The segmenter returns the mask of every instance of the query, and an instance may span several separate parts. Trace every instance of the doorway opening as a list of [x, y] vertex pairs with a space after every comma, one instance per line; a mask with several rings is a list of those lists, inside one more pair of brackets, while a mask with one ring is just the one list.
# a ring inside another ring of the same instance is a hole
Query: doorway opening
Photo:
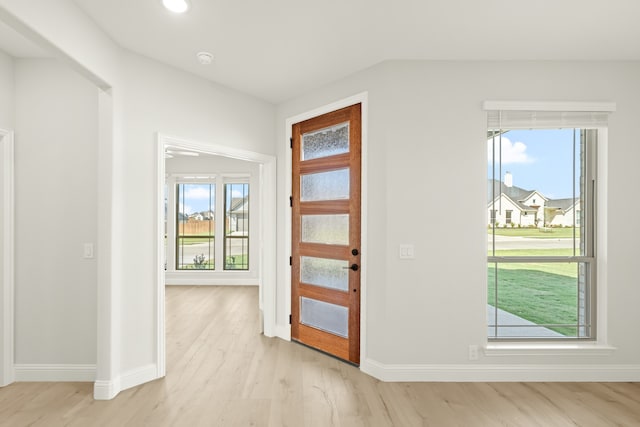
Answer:
[[276, 269], [276, 207], [275, 203], [276, 195], [276, 161], [275, 157], [236, 148], [188, 140], [159, 134], [157, 146], [156, 211], [156, 260], [157, 288], [156, 299], [157, 313], [156, 322], [157, 350], [156, 354], [157, 376], [162, 378], [166, 373], [165, 304], [165, 182], [166, 175], [165, 162], [166, 150], [181, 150], [252, 162], [258, 164], [258, 177], [257, 182], [260, 187], [259, 200], [260, 212], [258, 216], [258, 235], [255, 243], [258, 247], [257, 256], [257, 272], [259, 292], [259, 305], [262, 333], [269, 337], [275, 336], [276, 300]]

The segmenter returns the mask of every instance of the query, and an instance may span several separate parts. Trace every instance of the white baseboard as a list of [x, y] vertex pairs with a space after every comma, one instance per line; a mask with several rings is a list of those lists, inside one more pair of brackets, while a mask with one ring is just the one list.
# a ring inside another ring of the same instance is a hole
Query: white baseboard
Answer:
[[94, 386], [94, 400], [110, 400], [114, 398], [122, 389], [120, 383], [119, 378], [113, 380], [99, 380], [95, 381]]
[[275, 336], [284, 340], [289, 341], [291, 340], [291, 326], [288, 324], [284, 325], [280, 324], [276, 324], [274, 332], [275, 332]]
[[15, 381], [20, 382], [90, 382], [95, 381], [96, 373], [96, 365], [85, 365], [57, 364], [53, 365], [37, 364], [14, 364], [15, 377]]
[[493, 365], [386, 365], [370, 359], [361, 362], [360, 368], [363, 372], [385, 382], [542, 382], [640, 382], [640, 365]]
[[111, 380], [97, 380], [94, 384], [94, 399], [99, 400], [109, 400], [114, 398], [119, 392], [154, 380], [158, 378], [157, 366], [154, 364], [150, 364], [134, 370], [129, 371]]

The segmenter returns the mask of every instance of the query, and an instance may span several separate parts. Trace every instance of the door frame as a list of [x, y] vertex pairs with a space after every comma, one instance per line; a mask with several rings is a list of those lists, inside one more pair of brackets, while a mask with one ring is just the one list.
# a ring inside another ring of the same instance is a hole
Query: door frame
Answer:
[[1, 260], [3, 268], [3, 275], [0, 279], [2, 283], [2, 338], [2, 354], [0, 354], [0, 387], [5, 386], [15, 381], [14, 358], [14, 313], [15, 309], [14, 256], [14, 169], [14, 135], [12, 131], [0, 129], [0, 142], [3, 155], [2, 170], [3, 196], [2, 200], [3, 222], [2, 227], [3, 243], [3, 259]]
[[157, 164], [156, 187], [156, 274], [157, 283], [156, 302], [156, 355], [157, 377], [164, 377], [166, 373], [165, 305], [164, 238], [164, 197], [165, 175], [165, 151], [168, 146], [213, 155], [258, 163], [260, 167], [258, 178], [260, 189], [260, 206], [258, 243], [260, 247], [258, 258], [259, 304], [261, 315], [261, 328], [264, 335], [270, 337], [275, 336], [276, 324], [276, 170], [276, 157], [231, 147], [190, 140], [158, 133], [156, 156]]
[[[361, 237], [361, 252], [360, 263], [361, 267], [360, 288], [360, 367], [366, 358], [367, 292], [367, 267], [368, 241], [366, 231], [368, 227], [367, 213], [368, 199], [368, 184], [367, 180], [368, 168], [367, 156], [368, 150], [368, 92], [362, 92], [357, 94], [291, 117], [287, 118], [285, 122], [286, 147], [285, 164], [285, 185], [286, 193], [281, 197], [280, 202], [283, 206], [289, 206], [289, 198], [292, 186], [292, 159], [290, 145], [293, 124], [359, 103], [361, 104]], [[291, 313], [291, 278], [289, 260], [291, 254], [292, 236], [292, 212], [288, 207], [285, 212], [285, 227], [283, 231], [287, 250], [282, 256], [280, 263], [284, 271], [289, 272], [283, 276], [285, 288], [278, 303], [284, 312], [284, 318], [288, 320]], [[280, 336], [291, 341], [291, 325], [287, 325], [286, 330]]]

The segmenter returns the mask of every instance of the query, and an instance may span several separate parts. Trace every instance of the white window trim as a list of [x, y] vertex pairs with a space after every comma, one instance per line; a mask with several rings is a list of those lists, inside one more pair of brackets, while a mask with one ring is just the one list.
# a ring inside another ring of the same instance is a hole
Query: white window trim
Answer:
[[549, 342], [542, 343], [530, 342], [492, 342], [485, 345], [484, 350], [484, 356], [489, 357], [522, 356], [583, 356], [587, 355], [594, 356], [609, 356], [617, 350], [616, 347], [595, 342], [588, 342], [570, 343], [563, 341], [555, 343]]
[[576, 102], [566, 101], [558, 102], [536, 101], [498, 101], [488, 100], [483, 103], [483, 110], [540, 111], [556, 111], [579, 112], [612, 112], [616, 111], [616, 103], [610, 102]]

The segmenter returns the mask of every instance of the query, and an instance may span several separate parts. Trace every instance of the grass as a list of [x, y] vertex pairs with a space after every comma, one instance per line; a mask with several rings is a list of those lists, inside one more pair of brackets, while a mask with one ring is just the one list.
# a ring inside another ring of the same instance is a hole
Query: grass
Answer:
[[[575, 263], [498, 263], [498, 296], [497, 307], [501, 309], [537, 324], [575, 324], [577, 320], [577, 267]], [[496, 251], [496, 256], [568, 256], [572, 254], [572, 249], [539, 249], [537, 250], [506, 250]], [[495, 307], [495, 264], [488, 264], [488, 302]], [[567, 336], [576, 336], [576, 327], [560, 327], [554, 326], [549, 328]]]
[[[546, 239], [569, 238], [573, 238], [574, 228], [569, 227], [563, 228], [547, 228], [543, 229], [535, 228], [519, 228], [515, 227], [513, 228], [509, 227], [505, 228], [500, 227], [495, 229], [495, 235], [501, 236], [524, 237]], [[576, 229], [576, 237], [580, 237], [580, 229]], [[488, 230], [488, 234], [492, 234], [493, 229], [489, 227]]]
[[[244, 270], [248, 269], [248, 255], [237, 255], [232, 257], [231, 256], [227, 257], [227, 261], [225, 265], [225, 270]], [[215, 266], [214, 260], [209, 259], [202, 264], [202, 268], [197, 268], [195, 264], [196, 263], [186, 264], [179, 268], [179, 270], [213, 270]]]
[[176, 269], [181, 270], [214, 270], [215, 266], [215, 260], [211, 259], [209, 259], [199, 266], [198, 266], [194, 263], [189, 264], [185, 264], [178, 268]]
[[225, 270], [244, 270], [248, 269], [248, 255], [243, 255], [228, 256], [225, 265]]

